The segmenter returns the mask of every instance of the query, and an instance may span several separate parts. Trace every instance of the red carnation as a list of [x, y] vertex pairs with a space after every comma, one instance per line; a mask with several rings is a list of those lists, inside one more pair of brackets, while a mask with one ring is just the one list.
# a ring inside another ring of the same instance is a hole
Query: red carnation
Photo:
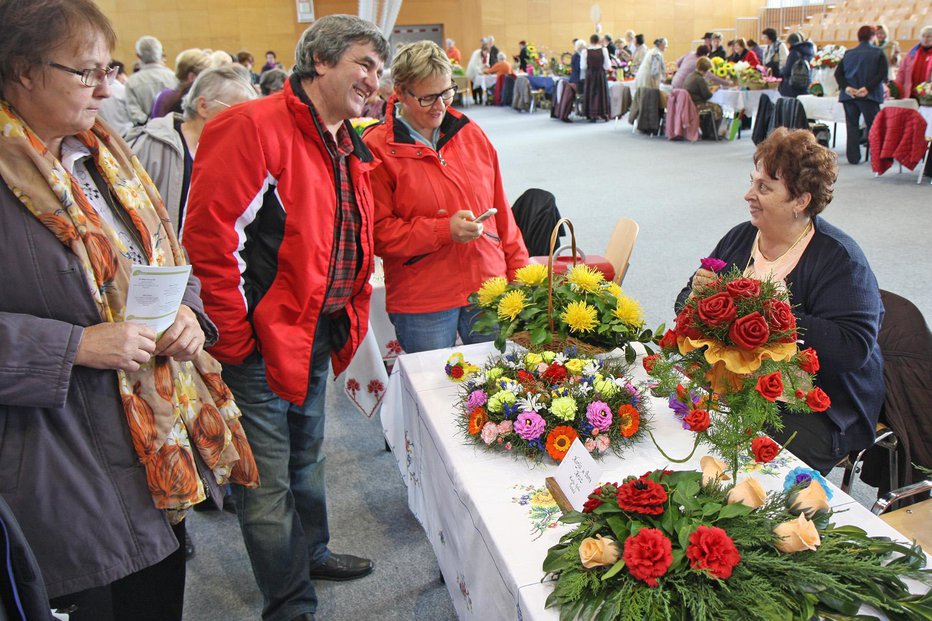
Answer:
[[751, 448], [755, 461], [759, 463], [769, 463], [775, 458], [780, 451], [779, 445], [767, 436], [760, 436], [753, 439], [751, 443]]
[[761, 295], [760, 281], [748, 278], [739, 278], [727, 283], [726, 288], [728, 292], [734, 299], [745, 298], [755, 298]]
[[584, 503], [582, 511], [584, 513], [590, 513], [596, 508], [605, 503], [601, 496], [602, 496], [603, 490], [609, 491], [613, 491], [617, 490], [617, 483], [609, 483], [597, 488], [591, 493], [589, 498]]
[[667, 330], [663, 337], [659, 340], [658, 344], [663, 350], [667, 351], [671, 351], [677, 349], [677, 338], [676, 333], [672, 330]]
[[686, 557], [690, 560], [692, 568], [696, 570], [706, 570], [719, 579], [726, 579], [732, 576], [733, 569], [740, 561], [740, 555], [733, 541], [722, 528], [711, 526], [700, 526], [689, 536], [689, 544], [686, 550]]
[[759, 377], [755, 389], [768, 401], [773, 402], [783, 394], [784, 386], [780, 372], [775, 372]]
[[742, 349], [750, 351], [766, 343], [771, 335], [766, 320], [757, 312], [753, 312], [736, 320], [729, 330], [729, 337], [736, 346]]
[[697, 305], [697, 312], [700, 319], [708, 325], [713, 327], [728, 324], [737, 316], [737, 309], [730, 295], [725, 292], [721, 292], [704, 299], [700, 300]]
[[463, 368], [457, 364], [456, 366], [452, 366], [449, 373], [452, 378], [457, 379], [461, 378], [463, 376], [464, 372]]
[[796, 389], [795, 394], [796, 398], [800, 399], [804, 399], [806, 393], [801, 389]]
[[807, 405], [812, 411], [821, 412], [826, 410], [831, 406], [831, 401], [829, 397], [821, 388], [815, 387], [807, 394], [805, 399]]
[[694, 310], [690, 307], [686, 305], [677, 316], [675, 323], [675, 333], [677, 337], [698, 339], [702, 336], [694, 324]]
[[650, 528], [642, 528], [635, 536], [627, 538], [624, 543], [624, 548], [622, 557], [626, 566], [633, 577], [643, 581], [650, 587], [657, 587], [658, 583], [656, 579], [666, 573], [672, 563], [672, 544], [660, 529]]
[[534, 383], [536, 380], [532, 374], [520, 368], [517, 372], [517, 378], [519, 382], [523, 384]]
[[796, 329], [796, 320], [790, 305], [784, 301], [780, 300], [766, 300], [764, 303], [764, 315], [767, 321], [769, 328], [772, 333], [787, 333], [779, 340], [782, 342], [794, 342], [797, 336]]
[[663, 506], [668, 497], [664, 487], [648, 478], [643, 477], [630, 480], [618, 488], [617, 501], [620, 508], [624, 510], [649, 515], [657, 515], [662, 514], [664, 510]]
[[812, 348], [807, 348], [799, 353], [798, 360], [798, 364], [803, 371], [810, 374], [814, 374], [818, 372], [820, 368], [819, 358], [816, 351]]
[[644, 357], [642, 361], [643, 366], [646, 372], [650, 374], [655, 364], [659, 359], [659, 355], [655, 354]]
[[710, 417], [708, 411], [704, 409], [693, 409], [683, 419], [684, 423], [688, 426], [689, 430], [698, 433], [706, 431], [710, 425]]
[[564, 366], [556, 363], [551, 363], [540, 377], [554, 385], [567, 379], [567, 371]]

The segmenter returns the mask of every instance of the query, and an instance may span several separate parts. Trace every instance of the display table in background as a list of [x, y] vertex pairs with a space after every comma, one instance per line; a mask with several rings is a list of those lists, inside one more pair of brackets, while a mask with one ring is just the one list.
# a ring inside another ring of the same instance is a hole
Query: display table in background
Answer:
[[[487, 451], [466, 442], [457, 425], [455, 406], [458, 386], [447, 378], [442, 368], [453, 350], [446, 349], [398, 357], [380, 415], [384, 432], [407, 488], [409, 507], [423, 527], [435, 553], [460, 620], [483, 619], [557, 620], [559, 612], [542, 607], [553, 586], [541, 582], [543, 575], [541, 567], [547, 551], [570, 528], [557, 523], [560, 513], [543, 481], [557, 470], [555, 464], [531, 465], [523, 457]], [[611, 454], [602, 461], [600, 482], [617, 481], [667, 465], [680, 469], [698, 469], [701, 450], [686, 464], [670, 464], [648, 440], [619, 458]], [[654, 435], [662, 439], [665, 452], [676, 457], [686, 456], [692, 447], [694, 434], [683, 429], [663, 400], [651, 399]], [[836, 515], [837, 522], [857, 524], [875, 534], [897, 535], [893, 530], [835, 487], [832, 508], [852, 511]], [[785, 474], [801, 463], [786, 451], [770, 464], [746, 463], [739, 478], [753, 472], [767, 491], [782, 489]], [[495, 350], [490, 343], [455, 348], [472, 364], [482, 365]], [[636, 381], [647, 378], [639, 362], [633, 368]]]

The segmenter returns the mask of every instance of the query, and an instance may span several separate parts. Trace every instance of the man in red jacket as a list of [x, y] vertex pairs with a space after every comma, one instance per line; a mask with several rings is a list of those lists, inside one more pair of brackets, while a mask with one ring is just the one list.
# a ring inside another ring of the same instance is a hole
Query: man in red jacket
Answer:
[[236, 397], [257, 462], [261, 484], [257, 490], [234, 486], [234, 498], [257, 584], [264, 597], [262, 618], [268, 621], [313, 620], [318, 600], [311, 580], [351, 580], [372, 572], [371, 560], [330, 552], [325, 498], [323, 449], [325, 385], [332, 358], [335, 374], [345, 368], [366, 332], [370, 291], [368, 280], [372, 267], [372, 201], [368, 172], [373, 157], [346, 120], [361, 115], [364, 104], [375, 91], [389, 50], [386, 40], [372, 24], [347, 14], [323, 17], [301, 35], [294, 70], [281, 93], [231, 108], [213, 119], [200, 138], [183, 237], [196, 273], [202, 281], [205, 308], [220, 330], [220, 338], [211, 351], [224, 365], [223, 376]]

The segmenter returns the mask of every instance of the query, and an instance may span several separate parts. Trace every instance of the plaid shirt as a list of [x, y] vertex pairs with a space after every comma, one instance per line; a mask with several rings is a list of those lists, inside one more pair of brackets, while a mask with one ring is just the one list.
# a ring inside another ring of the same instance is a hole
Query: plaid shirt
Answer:
[[353, 294], [353, 287], [361, 261], [360, 233], [361, 229], [361, 218], [355, 197], [349, 172], [348, 157], [354, 150], [353, 142], [345, 125], [341, 125], [337, 132], [336, 140], [328, 130], [314, 107], [309, 105], [311, 113], [323, 139], [337, 175], [335, 183], [339, 189], [339, 202], [334, 221], [334, 240], [328, 276], [327, 291], [322, 310], [325, 313], [333, 313], [345, 307]]

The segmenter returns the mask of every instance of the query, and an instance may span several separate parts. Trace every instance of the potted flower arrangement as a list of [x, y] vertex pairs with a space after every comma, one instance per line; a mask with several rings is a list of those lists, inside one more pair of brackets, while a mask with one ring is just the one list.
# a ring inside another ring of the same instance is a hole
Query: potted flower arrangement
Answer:
[[740, 87], [750, 90], [760, 90], [766, 87], [765, 78], [766, 68], [759, 66], [755, 67], [744, 61], [735, 63], [734, 68], [737, 81]]
[[[676, 318], [674, 329], [667, 331], [659, 342], [661, 352], [644, 358], [644, 367], [655, 382], [654, 393], [668, 398], [671, 408], [686, 428], [696, 433], [696, 442], [712, 446], [726, 461], [736, 481], [740, 455], [750, 452], [759, 459], [763, 445], [776, 445], [762, 434], [764, 427], [781, 429], [780, 406], [794, 412], [824, 412], [830, 405], [830, 397], [813, 383], [819, 364], [817, 353], [812, 349], [798, 350], [796, 324], [786, 289], [770, 280], [744, 278], [736, 268], [695, 291]], [[718, 259], [704, 259], [703, 266], [718, 272], [725, 264]], [[768, 449], [770, 460], [775, 455]]]
[[495, 346], [504, 352], [506, 340], [511, 339], [528, 348], [562, 349], [564, 345], [573, 345], [581, 351], [591, 353], [624, 347], [627, 360], [632, 363], [636, 354], [631, 345], [633, 341], [648, 343], [653, 339], [653, 331], [646, 329], [640, 303], [623, 293], [620, 286], [606, 280], [601, 272], [584, 264], [575, 265], [562, 274], [552, 274], [546, 265], [530, 264], [517, 270], [514, 283], [509, 283], [503, 276], [486, 280], [477, 292], [470, 295], [468, 300], [483, 310], [474, 325], [475, 331], [490, 333], [498, 329]]
[[719, 57], [715, 57], [711, 59], [713, 66], [712, 71], [719, 77], [725, 79], [733, 79], [736, 77], [735, 70], [735, 63], [723, 59]]
[[642, 390], [634, 385], [627, 375], [629, 367], [617, 358], [598, 359], [566, 353], [545, 352], [515, 352], [493, 357], [480, 369], [471, 367], [460, 358], [448, 360], [447, 374], [461, 385], [456, 410], [461, 430], [471, 442], [491, 450], [509, 452], [541, 462], [548, 455], [555, 463], [561, 461], [575, 439], [579, 439], [593, 456], [598, 458], [609, 452], [619, 455], [642, 438], [647, 428], [645, 397]]
[[925, 619], [932, 615], [932, 595], [910, 595], [904, 577], [930, 582], [922, 549], [871, 537], [857, 527], [831, 525], [824, 491], [816, 480], [793, 481], [788, 490], [766, 496], [757, 480], [747, 478], [741, 486], [725, 489], [715, 478], [705, 479], [700, 472], [658, 470], [617, 483], [606, 483], [593, 491], [582, 512], [567, 513], [561, 521], [578, 525], [549, 550], [542, 569], [556, 578], [555, 587], [546, 604], [560, 607], [560, 619], [639, 620], [651, 619], [788, 619], [805, 621], [822, 616], [830, 619], [855, 618], [864, 603], [894, 619]]
[[924, 82], [916, 85], [916, 90], [920, 105], [925, 106], [932, 106], [932, 82]]
[[811, 64], [812, 69], [832, 69], [836, 68], [844, 56], [846, 50], [845, 46], [826, 45], [816, 53]]

